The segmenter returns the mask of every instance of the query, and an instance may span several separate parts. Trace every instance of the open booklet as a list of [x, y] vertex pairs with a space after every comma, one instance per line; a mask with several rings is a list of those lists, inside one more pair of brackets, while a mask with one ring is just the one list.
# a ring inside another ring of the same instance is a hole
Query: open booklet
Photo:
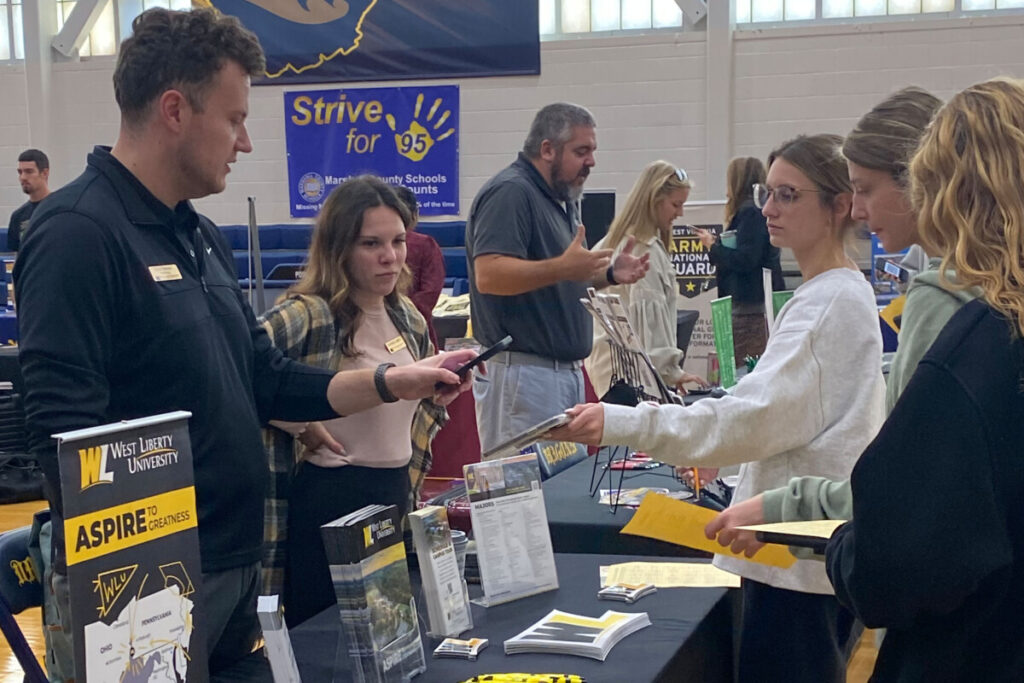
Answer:
[[625, 637], [652, 624], [647, 613], [622, 613], [608, 610], [599, 618], [582, 616], [557, 610], [553, 610], [544, 617], [517, 635], [504, 641], [505, 654], [532, 653], [547, 653], [572, 655], [588, 657], [604, 661], [612, 648]]

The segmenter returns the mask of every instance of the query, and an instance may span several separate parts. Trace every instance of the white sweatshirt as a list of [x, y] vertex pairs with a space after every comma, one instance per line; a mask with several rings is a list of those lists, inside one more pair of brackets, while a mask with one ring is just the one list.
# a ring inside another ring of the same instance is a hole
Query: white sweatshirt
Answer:
[[[664, 462], [676, 465], [714, 467], [743, 463], [733, 500], [738, 503], [763, 491], [785, 485], [793, 476], [814, 475], [837, 479], [847, 479], [857, 458], [875, 435], [884, 418], [884, 386], [881, 370], [882, 345], [876, 305], [871, 287], [857, 270], [837, 268], [825, 272], [802, 284], [780, 312], [767, 347], [754, 370], [734, 387], [731, 394], [718, 400], [701, 400], [690, 406], [644, 404], [636, 408], [605, 405], [604, 445], [630, 445]], [[833, 594], [822, 562], [802, 559], [789, 569], [780, 569], [748, 561], [716, 556], [715, 565], [741, 576], [780, 588], [820, 594]]]

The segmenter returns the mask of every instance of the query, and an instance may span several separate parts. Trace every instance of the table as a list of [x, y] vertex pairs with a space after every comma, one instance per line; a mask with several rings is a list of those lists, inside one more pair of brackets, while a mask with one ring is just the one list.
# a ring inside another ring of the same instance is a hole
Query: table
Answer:
[[[553, 547], [556, 553], [602, 553], [606, 554], [683, 557], [710, 557], [706, 553], [661, 541], [619, 533], [620, 529], [631, 520], [634, 511], [621, 505], [613, 515], [609, 506], [599, 504], [597, 495], [593, 499], [589, 495], [590, 480], [593, 467], [593, 458], [588, 458], [543, 483], [544, 498]], [[659, 469], [626, 473], [622, 488], [659, 487], [677, 490], [684, 488], [673, 476], [671, 467], [666, 466]], [[618, 481], [619, 471], [609, 471], [599, 488], [613, 488], [608, 478], [614, 474], [614, 483]]]
[[19, 337], [18, 332], [17, 316], [14, 311], [6, 310], [0, 310], [0, 344], [8, 344], [12, 342], [16, 343]]
[[[423, 636], [428, 671], [412, 680], [416, 683], [456, 683], [477, 674], [517, 671], [532, 672], [567, 672], [583, 675], [590, 683], [668, 681], [675, 683], [687, 681], [715, 682], [732, 680], [732, 617], [736, 592], [725, 589], [662, 589], [632, 605], [597, 599], [599, 565], [644, 559], [637, 557], [566, 554], [555, 555], [561, 589], [490, 608], [473, 605], [474, 629], [463, 637], [487, 637], [491, 642], [476, 662], [431, 658], [432, 650], [439, 641]], [[504, 655], [503, 643], [554, 609], [595, 617], [609, 610], [624, 612], [648, 612], [653, 625], [620, 641], [610, 652], [605, 662], [577, 656], [542, 654]], [[338, 616], [333, 607], [294, 629], [290, 632], [303, 683], [331, 682], [337, 646]], [[420, 614], [420, 628], [425, 633], [426, 614]], [[417, 606], [426, 604], [417, 594]]]
[[9, 381], [13, 384], [14, 391], [24, 397], [24, 387], [21, 373], [18, 353], [20, 349], [16, 346], [0, 346], [0, 381]]

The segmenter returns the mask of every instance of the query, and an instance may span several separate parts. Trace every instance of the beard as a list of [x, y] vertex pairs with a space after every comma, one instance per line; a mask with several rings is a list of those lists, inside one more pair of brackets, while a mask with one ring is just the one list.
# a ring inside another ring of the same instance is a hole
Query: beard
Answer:
[[586, 166], [582, 167], [577, 175], [573, 178], [568, 180], [562, 177], [562, 153], [560, 150], [552, 165], [551, 171], [552, 185], [552, 189], [555, 194], [561, 201], [568, 202], [575, 202], [582, 196], [584, 183], [590, 172], [590, 168]]

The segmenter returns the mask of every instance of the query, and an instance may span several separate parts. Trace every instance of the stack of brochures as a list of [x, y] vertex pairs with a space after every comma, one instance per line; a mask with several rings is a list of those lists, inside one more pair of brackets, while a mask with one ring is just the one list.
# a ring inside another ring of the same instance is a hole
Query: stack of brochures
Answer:
[[476, 660], [479, 654], [489, 643], [488, 639], [484, 638], [473, 638], [464, 640], [452, 638], [445, 638], [432, 653], [435, 658], [450, 658], [467, 659], [472, 661]]
[[343, 638], [352, 673], [352, 680], [358, 683], [381, 683], [404, 680], [425, 671], [426, 665], [409, 578], [399, 512], [396, 506], [370, 505], [322, 526], [321, 530], [341, 618]]
[[429, 634], [436, 636], [455, 636], [473, 627], [467, 590], [460, 571], [445, 508], [431, 505], [424, 507], [409, 514], [408, 518], [420, 570], [422, 584], [429, 620]]
[[534, 653], [550, 653], [582, 656], [604, 661], [612, 648], [625, 637], [652, 624], [647, 613], [631, 614], [607, 611], [599, 618], [586, 617], [553, 609], [549, 614], [520, 633], [504, 642], [505, 654]]
[[622, 601], [628, 603], [632, 603], [647, 595], [657, 591], [656, 586], [646, 583], [637, 584], [621, 583], [617, 583], [604, 587], [598, 591], [598, 599]]

